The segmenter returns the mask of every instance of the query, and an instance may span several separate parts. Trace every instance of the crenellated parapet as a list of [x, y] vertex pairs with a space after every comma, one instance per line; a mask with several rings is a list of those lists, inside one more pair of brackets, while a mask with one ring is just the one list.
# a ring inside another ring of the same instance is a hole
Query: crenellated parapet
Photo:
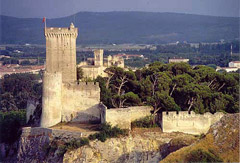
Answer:
[[191, 111], [190, 112], [186, 111], [171, 111], [169, 112], [164, 112], [162, 113], [164, 117], [170, 120], [182, 119], [189, 118], [199, 118], [203, 117], [208, 118], [212, 118], [213, 116], [216, 117], [222, 117], [224, 114], [222, 112], [218, 112], [214, 114], [212, 114], [209, 112], [207, 112], [203, 114], [196, 114], [195, 112]]
[[50, 27], [52, 28], [46, 28], [45, 31], [45, 36], [46, 38], [57, 37], [73, 37], [77, 38], [78, 34], [78, 32], [77, 28], [72, 29], [66, 28], [56, 28]]
[[53, 37], [73, 37], [77, 38], [78, 34], [78, 28], [75, 28], [72, 22], [69, 28], [65, 28], [49, 27], [45, 28], [45, 36], [46, 38]]
[[64, 83], [64, 87], [68, 88], [69, 89], [75, 89], [81, 91], [85, 90], [92, 91], [100, 91], [99, 83], [97, 82], [80, 82], [76, 83]]

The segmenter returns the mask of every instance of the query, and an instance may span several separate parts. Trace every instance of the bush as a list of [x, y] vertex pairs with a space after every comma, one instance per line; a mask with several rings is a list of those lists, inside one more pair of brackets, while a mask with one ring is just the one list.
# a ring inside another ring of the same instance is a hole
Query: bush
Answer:
[[11, 144], [15, 142], [20, 137], [21, 133], [21, 127], [25, 125], [26, 123], [26, 111], [24, 110], [20, 111], [16, 111], [4, 112], [0, 112], [0, 143], [4, 143]]
[[62, 156], [66, 153], [67, 149], [66, 145], [60, 145], [58, 149], [57, 155], [60, 156]]
[[186, 157], [186, 162], [223, 162], [223, 160], [218, 156], [210, 151], [211, 150], [207, 151], [200, 149], [196, 149], [198, 150], [194, 150], [189, 153]]
[[98, 133], [96, 133], [88, 136], [89, 140], [93, 140], [97, 139], [103, 142], [105, 142], [107, 138], [112, 138], [122, 136], [120, 135], [124, 136], [128, 135], [128, 130], [118, 128], [117, 126], [113, 127], [110, 124], [106, 123], [107, 124], [102, 124], [100, 127], [100, 132]]
[[66, 144], [66, 150], [71, 150], [76, 149], [85, 145], [89, 145], [89, 139], [87, 138], [79, 138], [81, 139], [77, 139], [71, 140], [71, 141], [66, 143], [65, 146]]
[[81, 138], [79, 139], [74, 139], [68, 142], [63, 143], [65, 144], [60, 144], [59, 146], [59, 142], [55, 141], [52, 142], [50, 146], [50, 150], [47, 151], [54, 153], [57, 149], [57, 154], [59, 157], [64, 155], [66, 152], [67, 151], [73, 150], [81, 147], [85, 145], [89, 145], [89, 139], [87, 138]]
[[155, 125], [153, 122], [153, 116], [146, 116], [146, 117], [136, 120], [131, 123], [131, 127], [134, 128], [149, 128], [158, 127], [156, 123]]

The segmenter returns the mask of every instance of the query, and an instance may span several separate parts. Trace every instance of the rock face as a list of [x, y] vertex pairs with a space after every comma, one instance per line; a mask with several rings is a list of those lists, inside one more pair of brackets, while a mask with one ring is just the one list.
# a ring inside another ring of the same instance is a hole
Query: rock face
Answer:
[[22, 133], [19, 143], [19, 146], [17, 156], [17, 162], [31, 163], [34, 162], [75, 162], [79, 163], [98, 162], [157, 162], [163, 159], [170, 153], [183, 147], [191, 144], [196, 141], [195, 137], [191, 135], [180, 133], [163, 133], [158, 129], [136, 129], [130, 133], [130, 135], [125, 137], [108, 139], [104, 142], [96, 140], [90, 142], [90, 144], [71, 151], [67, 151], [63, 156], [59, 155], [61, 142], [60, 144], [54, 144], [55, 141], [62, 142], [68, 141], [71, 139], [75, 139], [74, 135], [70, 135], [76, 133], [67, 132], [65, 135], [59, 134], [59, 130], [48, 129], [42, 128], [25, 128]]
[[[163, 133], [147, 133], [147, 132], [142, 135], [130, 135], [129, 137], [117, 138], [113, 138], [109, 139], [105, 142], [96, 141], [90, 142], [90, 146], [84, 146], [75, 150], [65, 153], [63, 160], [64, 163], [89, 163], [87, 162], [96, 163], [101, 162], [108, 163], [117, 162], [121, 163], [123, 162], [128, 163], [137, 162], [135, 163], [146, 162], [157, 162], [163, 159], [167, 155], [171, 152], [176, 150], [184, 146], [190, 145], [195, 139], [193, 136], [189, 135], [182, 136], [184, 135], [177, 133], [173, 133], [168, 135]], [[179, 146], [171, 146], [174, 145], [173, 140], [176, 140], [181, 138], [183, 143]]]

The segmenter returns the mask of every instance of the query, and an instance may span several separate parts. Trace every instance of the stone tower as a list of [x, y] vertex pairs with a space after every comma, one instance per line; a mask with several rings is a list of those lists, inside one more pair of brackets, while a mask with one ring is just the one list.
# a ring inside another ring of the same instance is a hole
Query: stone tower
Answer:
[[74, 27], [73, 23], [72, 22], [69, 28], [45, 28], [46, 46], [46, 72], [50, 73], [61, 72], [62, 74], [62, 82], [67, 82], [69, 83], [74, 82], [77, 80], [76, 71], [76, 39], [78, 35], [78, 29]]
[[94, 64], [95, 66], [99, 66], [102, 67], [103, 65], [103, 49], [98, 49], [100, 50], [94, 50]]

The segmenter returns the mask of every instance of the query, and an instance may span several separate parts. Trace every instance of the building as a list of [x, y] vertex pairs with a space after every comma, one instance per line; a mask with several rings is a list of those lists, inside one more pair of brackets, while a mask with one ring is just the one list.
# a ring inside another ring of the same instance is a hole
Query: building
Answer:
[[179, 58], [172, 58], [174, 59], [169, 59], [168, 62], [171, 63], [179, 63], [183, 62], [188, 63], [189, 61], [189, 59]]
[[[43, 85], [42, 108], [42, 112], [40, 126], [43, 127], [50, 127], [62, 122], [75, 121], [83, 123], [93, 123], [100, 122], [100, 109], [99, 105], [100, 101], [100, 89], [98, 83], [89, 82], [89, 83], [77, 81], [76, 71], [77, 67], [76, 62], [76, 39], [78, 35], [78, 30], [72, 23], [69, 28], [45, 28], [46, 48], [46, 69], [43, 76]], [[101, 67], [101, 56], [97, 55], [97, 60], [96, 64]]]
[[0, 63], [0, 77], [1, 79], [4, 75], [8, 75], [20, 73], [29, 73], [36, 74], [40, 72], [40, 71], [45, 69], [43, 65], [35, 66], [21, 66], [17, 64], [5, 65], [1, 65]]
[[216, 71], [225, 70], [227, 72], [235, 72], [240, 68], [232, 67], [217, 67]]
[[232, 61], [230, 62], [229, 63], [229, 67], [217, 67], [216, 71], [225, 70], [227, 72], [236, 72], [239, 68], [240, 70], [240, 61]]
[[145, 59], [143, 55], [135, 54], [128, 54], [122, 53], [124, 54], [118, 54], [114, 56], [122, 57], [126, 60], [134, 58], [140, 58]]
[[229, 62], [229, 67], [231, 67], [240, 68], [240, 61], [233, 61]]
[[81, 67], [83, 71], [84, 78], [89, 79], [93, 79], [97, 78], [97, 76], [107, 77], [107, 74], [103, 71], [107, 68], [113, 66], [124, 68], [124, 60], [122, 56], [113, 55], [113, 56], [110, 55], [106, 58], [103, 57], [103, 53], [104, 53], [103, 49], [97, 49], [99, 50], [94, 50], [94, 58], [87, 58], [87, 61], [81, 62], [78, 65], [78, 67]]

